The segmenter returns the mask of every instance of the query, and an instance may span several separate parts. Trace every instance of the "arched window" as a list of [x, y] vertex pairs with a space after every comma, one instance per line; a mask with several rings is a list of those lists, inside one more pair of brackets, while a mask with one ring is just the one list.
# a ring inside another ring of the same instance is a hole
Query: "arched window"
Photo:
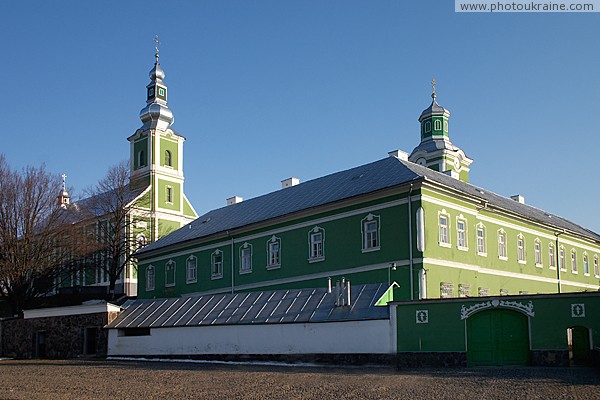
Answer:
[[172, 154], [170, 150], [166, 150], [165, 153], [165, 166], [173, 167], [172, 166]]
[[175, 286], [175, 273], [176, 265], [174, 261], [170, 260], [166, 263], [165, 268], [165, 287], [170, 287]]
[[150, 265], [146, 268], [146, 291], [149, 291], [154, 290], [155, 286], [155, 271], [154, 266]]
[[192, 255], [187, 260], [187, 266], [186, 283], [193, 283], [197, 282], [197, 259], [196, 257]]
[[434, 123], [434, 130], [438, 131], [441, 130], [442, 130], [442, 122], [439, 120], [435, 120]]

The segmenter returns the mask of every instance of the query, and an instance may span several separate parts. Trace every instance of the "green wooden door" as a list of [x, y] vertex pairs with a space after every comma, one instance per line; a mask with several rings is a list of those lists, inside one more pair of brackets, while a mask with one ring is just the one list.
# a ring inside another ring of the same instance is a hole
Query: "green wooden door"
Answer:
[[589, 332], [587, 328], [581, 326], [577, 326], [572, 328], [572, 342], [573, 362], [578, 365], [583, 365], [587, 364], [590, 360], [590, 353]]
[[467, 319], [467, 357], [469, 366], [488, 365], [527, 365], [529, 358], [528, 320], [526, 316], [521, 313], [505, 309], [493, 309], [477, 313]]

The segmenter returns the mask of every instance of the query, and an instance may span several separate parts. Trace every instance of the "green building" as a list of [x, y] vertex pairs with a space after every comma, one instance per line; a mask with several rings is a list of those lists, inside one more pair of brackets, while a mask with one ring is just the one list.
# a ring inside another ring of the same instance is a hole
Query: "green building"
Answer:
[[[393, 300], [405, 300], [596, 291], [600, 288], [600, 235], [558, 216], [526, 204], [522, 196], [504, 197], [469, 183], [470, 158], [449, 140], [449, 111], [439, 105], [434, 91], [432, 104], [420, 115], [420, 142], [410, 155], [401, 151], [390, 152], [387, 158], [302, 183], [293, 177], [283, 182], [281, 190], [244, 201], [233, 197], [226, 207], [210, 211], [187, 225], [137, 252], [139, 277], [138, 298], [157, 298], [298, 288], [323, 287], [344, 279], [355, 284], [398, 283]], [[155, 142], [143, 128], [131, 138], [133, 160], [139, 160], [140, 149], [161, 155], [149, 142]], [[176, 189], [177, 177], [162, 170], [151, 188], [155, 201], [160, 202], [166, 190], [164, 180], [170, 179]]]

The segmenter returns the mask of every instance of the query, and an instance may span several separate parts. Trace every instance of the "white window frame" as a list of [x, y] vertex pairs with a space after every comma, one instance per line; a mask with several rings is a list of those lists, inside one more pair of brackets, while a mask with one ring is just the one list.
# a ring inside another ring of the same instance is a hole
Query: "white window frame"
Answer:
[[501, 229], [500, 229], [497, 236], [498, 240], [498, 258], [501, 260], [508, 260], [507, 251], [507, 236], [505, 231]]
[[558, 255], [559, 253], [559, 262], [560, 270], [561, 272], [565, 272], [567, 271], [566, 260], [566, 253], [565, 249], [563, 245], [562, 244], [559, 248]]
[[[221, 250], [217, 249], [211, 255], [211, 279], [219, 279], [223, 277], [223, 257], [224, 259], [223, 253]], [[217, 262], [217, 261], [217, 257], [219, 257], [221, 261]]]
[[477, 254], [481, 256], [487, 256], [486, 235], [486, 230], [485, 226], [481, 223], [480, 223], [476, 225], [477, 247]]
[[539, 268], [543, 268], [542, 253], [542, 245], [540, 240], [539, 239], [535, 239], [534, 244], [534, 256], [535, 266]]
[[[445, 212], [443, 209], [438, 215], [438, 244], [443, 247], [451, 247], [450, 230], [450, 215]], [[444, 226], [442, 223], [442, 219], [444, 219], [446, 223]]]
[[469, 284], [459, 284], [459, 297], [462, 298], [470, 297], [470, 292], [471, 292]]
[[570, 256], [571, 262], [571, 272], [574, 274], [578, 274], [577, 259], [577, 254], [575, 249], [572, 249], [570, 253], [571, 253], [571, 258]]
[[[281, 264], [281, 239], [273, 235], [267, 242], [266, 246], [267, 256], [267, 264], [266, 269], [273, 269], [280, 268]], [[275, 252], [272, 247], [276, 245], [278, 250]]]
[[197, 258], [193, 254], [186, 259], [186, 282], [187, 284], [196, 283], [197, 281]]
[[[362, 249], [362, 253], [376, 251], [380, 250], [380, 244], [381, 240], [380, 233], [380, 217], [369, 213], [366, 217], [361, 220]], [[366, 229], [375, 222], [376, 230], [370, 229]]]
[[549, 269], [551, 269], [555, 270], [556, 268], [556, 251], [554, 246], [551, 242], [550, 244], [549, 242], [548, 251]]
[[590, 274], [589, 264], [589, 260], [587, 252], [584, 252], [583, 255], [583, 273], [585, 276], [589, 276]]
[[[459, 250], [468, 251], [467, 225], [467, 221], [462, 214], [457, 217], [456, 223], [457, 243], [457, 247]], [[459, 228], [462, 224], [462, 229]]]
[[594, 256], [594, 275], [596, 278], [600, 278], [600, 269], [598, 256]]
[[518, 234], [517, 239], [517, 257], [518, 263], [522, 264], [526, 264], [526, 246], [524, 237], [522, 234]]
[[146, 267], [146, 291], [151, 291], [155, 290], [155, 275], [156, 277], [155, 270], [156, 272], [155, 267], [151, 264]]
[[253, 257], [252, 244], [245, 242], [241, 247], [240, 245], [239, 254], [240, 259], [239, 270], [239, 274], [247, 274], [252, 272], [252, 259]]
[[[165, 263], [165, 287], [174, 287], [176, 284], [176, 262], [171, 259]], [[172, 267], [172, 274], [173, 280], [171, 284], [169, 281], [169, 276], [170, 270]]]
[[440, 282], [440, 298], [453, 298], [454, 294], [453, 289], [454, 287], [453, 283], [449, 282]]
[[[309, 255], [308, 259], [309, 263], [323, 261], [325, 258], [325, 252], [324, 254], [325, 246], [324, 244], [325, 240], [325, 230], [318, 226], [316, 226], [310, 230], [308, 234]], [[315, 239], [320, 235], [320, 241]]]
[[442, 127], [443, 125], [441, 120], [438, 119], [434, 121], [434, 129], [435, 131], [442, 130]]

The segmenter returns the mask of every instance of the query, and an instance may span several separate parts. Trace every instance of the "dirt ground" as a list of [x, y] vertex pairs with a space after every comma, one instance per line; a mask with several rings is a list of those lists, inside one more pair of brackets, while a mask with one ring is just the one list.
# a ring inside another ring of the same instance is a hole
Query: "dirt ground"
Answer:
[[165, 399], [332, 399], [340, 400], [357, 399], [600, 399], [600, 371], [586, 368], [485, 368], [396, 370], [391, 368], [302, 367], [222, 364], [200, 364], [128, 361], [38, 360], [0, 360], [0, 400], [15, 399], [142, 399], [146, 400]]

